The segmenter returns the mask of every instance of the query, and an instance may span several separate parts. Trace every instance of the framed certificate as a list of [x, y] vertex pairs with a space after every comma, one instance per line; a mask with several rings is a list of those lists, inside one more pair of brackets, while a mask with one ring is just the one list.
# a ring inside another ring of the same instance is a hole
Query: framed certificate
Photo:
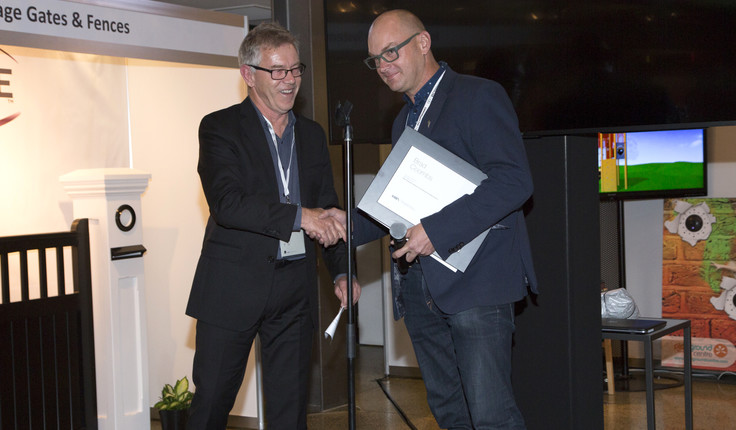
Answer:
[[[422, 218], [437, 212], [460, 197], [472, 193], [475, 189], [486, 177], [484, 173], [460, 158], [411, 128], [407, 127], [404, 131], [359, 203], [357, 207], [386, 227], [398, 222], [410, 226], [418, 224]], [[451, 270], [465, 270], [487, 234], [486, 230], [456, 253], [452, 254], [446, 261], [441, 259], [436, 252], [432, 256]]]

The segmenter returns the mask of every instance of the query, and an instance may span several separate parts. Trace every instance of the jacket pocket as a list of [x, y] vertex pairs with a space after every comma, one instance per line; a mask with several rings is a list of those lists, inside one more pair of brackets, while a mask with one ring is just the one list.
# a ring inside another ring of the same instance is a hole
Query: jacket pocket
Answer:
[[236, 262], [241, 260], [242, 254], [241, 248], [236, 246], [217, 242], [206, 242], [203, 247], [202, 251], [202, 255], [211, 258], [232, 262]]

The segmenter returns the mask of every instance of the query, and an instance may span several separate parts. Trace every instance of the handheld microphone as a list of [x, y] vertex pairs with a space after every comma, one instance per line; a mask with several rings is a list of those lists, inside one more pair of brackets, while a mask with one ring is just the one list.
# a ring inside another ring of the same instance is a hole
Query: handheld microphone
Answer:
[[[390, 236], [394, 243], [394, 248], [397, 250], [401, 248], [405, 245], [407, 241], [406, 236], [407, 231], [407, 227], [402, 223], [397, 222], [392, 224], [389, 231]], [[399, 271], [402, 275], [408, 273], [408, 263], [404, 255], [396, 260], [396, 263]]]

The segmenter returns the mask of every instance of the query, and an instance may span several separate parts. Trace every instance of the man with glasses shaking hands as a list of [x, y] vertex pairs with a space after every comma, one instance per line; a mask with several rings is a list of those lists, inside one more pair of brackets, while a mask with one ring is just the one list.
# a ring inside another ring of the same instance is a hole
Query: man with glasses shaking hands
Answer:
[[[324, 211], [338, 205], [324, 131], [317, 123], [294, 114], [292, 110], [306, 66], [300, 62], [297, 40], [279, 24], [262, 23], [248, 33], [239, 50], [240, 73], [248, 89], [248, 96], [242, 103], [204, 116], [199, 129], [200, 145], [198, 171], [209, 208], [209, 218], [186, 312], [197, 320], [196, 347], [193, 366], [193, 381], [196, 387], [187, 427], [191, 430], [224, 430], [244, 375], [251, 346], [257, 333], [261, 340], [266, 421], [269, 429], [306, 429], [307, 396], [313, 334], [318, 325], [316, 242], [322, 245], [324, 258], [335, 283], [335, 292], [343, 307], [347, 305], [345, 227], [332, 217], [319, 218]], [[360, 296], [360, 286], [353, 280], [354, 302]]]
[[[395, 144], [406, 127], [411, 127], [482, 171], [488, 176], [471, 194], [462, 197], [408, 229], [405, 245], [391, 254], [396, 259], [405, 257], [412, 266], [393, 287], [395, 319], [404, 317], [427, 391], [427, 400], [440, 427], [450, 429], [524, 429], [524, 421], [515, 401], [511, 384], [511, 351], [514, 328], [514, 303], [526, 296], [528, 287], [536, 292], [536, 283], [522, 206], [532, 194], [532, 181], [516, 115], [505, 90], [496, 82], [456, 73], [445, 63], [436, 61], [431, 50], [431, 37], [417, 17], [408, 11], [393, 9], [375, 18], [368, 34], [368, 58], [364, 61], [392, 91], [403, 93], [406, 104], [395, 119], [392, 130], [392, 140]], [[444, 260], [488, 228], [490, 232], [464, 272], [453, 272], [428, 256], [436, 251]], [[355, 216], [353, 229], [356, 246], [386, 234], [363, 216]]]

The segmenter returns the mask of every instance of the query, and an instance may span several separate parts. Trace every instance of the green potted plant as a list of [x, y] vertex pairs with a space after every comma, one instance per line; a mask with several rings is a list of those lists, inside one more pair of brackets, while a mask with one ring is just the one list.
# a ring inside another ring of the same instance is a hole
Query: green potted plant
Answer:
[[188, 409], [190, 406], [193, 395], [189, 390], [189, 382], [186, 376], [176, 382], [174, 386], [167, 384], [163, 387], [161, 397], [154, 407], [158, 409], [161, 421], [162, 430], [181, 430], [185, 429], [188, 415]]

